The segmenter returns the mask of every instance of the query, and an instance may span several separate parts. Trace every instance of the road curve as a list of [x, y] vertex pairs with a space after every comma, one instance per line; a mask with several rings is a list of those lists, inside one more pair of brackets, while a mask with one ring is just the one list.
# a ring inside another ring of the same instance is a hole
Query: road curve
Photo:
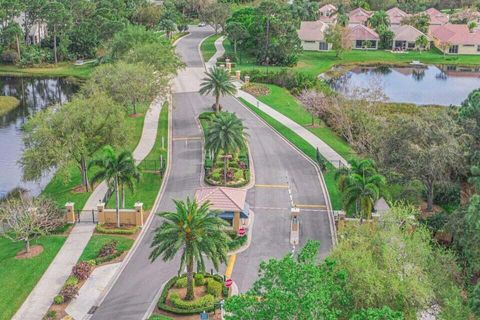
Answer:
[[[222, 105], [229, 111], [234, 112], [243, 119], [248, 129], [250, 147], [254, 164], [256, 185], [248, 191], [247, 201], [255, 213], [251, 246], [245, 251], [238, 254], [232, 276], [241, 291], [245, 291], [251, 286], [257, 275], [258, 266], [261, 261], [272, 257], [279, 258], [292, 251], [292, 247], [289, 242], [290, 228], [290, 211], [291, 205], [288, 189], [283, 187], [288, 183], [290, 187], [294, 203], [310, 209], [302, 209], [300, 219], [300, 245], [309, 239], [321, 240], [321, 254], [326, 256], [332, 245], [329, 219], [327, 212], [321, 208], [325, 205], [324, 192], [315, 168], [307, 159], [251, 112], [232, 97], [222, 98]], [[180, 73], [174, 84], [172, 136], [172, 165], [170, 175], [166, 183], [165, 192], [155, 212], [160, 212], [174, 209], [172, 199], [184, 199], [188, 196], [193, 197], [195, 190], [199, 188], [202, 165], [202, 145], [198, 137], [202, 134], [195, 117], [202, 112], [210, 109], [214, 98], [201, 96], [197, 92], [201, 76], [202, 61], [198, 49], [200, 41], [212, 32], [207, 28], [191, 28], [191, 34], [178, 42], [177, 51], [187, 65], [186, 69]], [[178, 259], [166, 263], [160, 259], [152, 264], [148, 259], [154, 229], [160, 224], [160, 219], [155, 216], [149, 228], [112, 288], [94, 314], [92, 319], [141, 319], [147, 311], [162, 284], [177, 273], [179, 264]]]

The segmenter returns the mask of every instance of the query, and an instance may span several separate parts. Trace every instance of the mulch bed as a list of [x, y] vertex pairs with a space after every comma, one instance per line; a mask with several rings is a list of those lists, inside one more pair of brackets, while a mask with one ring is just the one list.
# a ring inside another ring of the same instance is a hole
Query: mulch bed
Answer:
[[252, 95], [256, 97], [261, 96], [265, 96], [269, 94], [270, 92], [269, 88], [267, 86], [259, 84], [250, 84], [242, 87], [242, 91], [243, 90]]
[[39, 245], [34, 245], [30, 247], [30, 252], [27, 253], [25, 250], [20, 251], [16, 256], [15, 258], [18, 259], [29, 259], [37, 256], [41, 254], [44, 250], [43, 246]]

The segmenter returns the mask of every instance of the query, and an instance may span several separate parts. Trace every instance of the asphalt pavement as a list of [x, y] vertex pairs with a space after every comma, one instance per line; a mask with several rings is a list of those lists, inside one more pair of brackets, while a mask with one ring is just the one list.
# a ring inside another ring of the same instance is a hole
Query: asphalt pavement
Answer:
[[[251, 246], [245, 251], [237, 255], [232, 277], [241, 292], [246, 291], [257, 277], [257, 271], [260, 262], [269, 258], [279, 258], [294, 250], [289, 241], [290, 225], [291, 193], [294, 204], [301, 208], [300, 215], [300, 246], [308, 239], [316, 239], [321, 241], [321, 254], [325, 257], [332, 245], [330, 223], [325, 206], [324, 192], [315, 168], [312, 163], [233, 97], [221, 98], [221, 102], [227, 111], [235, 112], [243, 120], [248, 128], [249, 140], [255, 172], [255, 186], [248, 191], [247, 201], [255, 214]], [[196, 119], [201, 112], [209, 110], [213, 102], [213, 97], [200, 96], [196, 90], [200, 81], [198, 69], [203, 65], [198, 49], [199, 42], [211, 33], [210, 28], [192, 28], [191, 34], [178, 42], [177, 51], [186, 63], [187, 67], [176, 82], [173, 96], [172, 153], [172, 166], [163, 197], [155, 211], [158, 212], [174, 210], [172, 199], [184, 199], [188, 196], [193, 198], [195, 190], [199, 188], [202, 166], [202, 142], [198, 138], [202, 134]], [[161, 223], [159, 217], [155, 217], [141, 242], [117, 280], [93, 316], [93, 319], [142, 319], [163, 283], [178, 273], [179, 259], [164, 263], [160, 258], [152, 264], [148, 259], [153, 232]]]

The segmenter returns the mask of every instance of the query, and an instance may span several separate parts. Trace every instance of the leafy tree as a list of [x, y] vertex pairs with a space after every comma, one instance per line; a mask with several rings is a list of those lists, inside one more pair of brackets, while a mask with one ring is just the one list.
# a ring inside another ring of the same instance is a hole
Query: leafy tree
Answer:
[[383, 25], [379, 25], [376, 29], [376, 31], [379, 35], [380, 39], [379, 44], [379, 48], [384, 49], [390, 49], [392, 46], [393, 41], [394, 37], [394, 33], [390, 30], [388, 26], [381, 24]]
[[218, 270], [219, 265], [226, 262], [229, 238], [222, 228], [227, 224], [216, 213], [210, 210], [210, 205], [207, 201], [200, 206], [196, 201], [188, 199], [185, 201], [174, 200], [176, 208], [176, 212], [165, 212], [158, 214], [165, 221], [155, 231], [154, 237], [151, 246], [153, 249], [149, 257], [152, 262], [161, 256], [164, 261], [172, 260], [178, 252], [181, 252], [179, 271], [181, 273], [186, 265], [187, 272], [187, 289], [186, 300], [194, 300], [193, 282], [194, 264], [197, 264], [197, 270], [201, 271], [205, 270], [205, 258], [212, 262], [216, 270]]
[[102, 151], [101, 156], [90, 161], [89, 168], [96, 166], [99, 169], [92, 178], [92, 183], [100, 182], [106, 180], [107, 184], [114, 189], [115, 195], [115, 205], [117, 220], [117, 227], [120, 228], [120, 216], [119, 209], [120, 205], [119, 196], [119, 192], [120, 186], [125, 186], [129, 188], [133, 191], [135, 182], [140, 181], [140, 173], [136, 167], [131, 152], [125, 151], [117, 154], [112, 147], [106, 146]]
[[28, 44], [28, 38], [30, 31], [34, 24], [43, 21], [43, 13], [44, 13], [43, 9], [47, 3], [47, 0], [22, 0], [24, 4], [23, 11], [24, 15], [23, 26], [25, 37], [25, 43]]
[[429, 43], [429, 42], [428, 38], [424, 35], [421, 35], [416, 39], [415, 44], [417, 48], [420, 52], [424, 50], [428, 47]]
[[101, 91], [106, 93], [116, 102], [123, 105], [127, 111], [131, 108], [133, 114], [137, 114], [137, 108], [138, 104], [149, 103], [155, 98], [160, 91], [166, 88], [165, 78], [162, 86], [153, 69], [142, 63], [130, 64], [121, 61], [116, 63], [103, 65], [95, 69], [90, 78], [82, 87], [82, 91], [87, 95], [93, 94], [97, 91]]
[[316, 2], [308, 0], [294, 0], [291, 9], [293, 13], [293, 17], [301, 21], [314, 21], [318, 19], [318, 14], [319, 6], [318, 2]]
[[121, 31], [115, 34], [110, 45], [109, 57], [113, 59], [119, 59], [130, 50], [134, 48], [139, 45], [142, 45], [148, 43], [156, 43], [162, 41], [162, 36], [158, 33], [148, 30], [143, 26], [134, 25], [130, 25]]
[[177, 29], [177, 27], [174, 21], [173, 20], [164, 18], [165, 19], [161, 19], [158, 26], [160, 30], [162, 30], [166, 32], [166, 35], [168, 39], [171, 39], [172, 35], [172, 33], [176, 31]]
[[58, 227], [64, 223], [64, 214], [52, 200], [45, 198], [36, 198], [32, 199], [27, 197], [19, 197], [17, 198], [10, 198], [0, 203], [0, 219], [4, 224], [4, 228], [0, 228], [1, 235], [14, 241], [21, 241], [25, 243], [25, 252], [30, 253], [30, 242], [38, 237], [48, 235]]
[[212, 2], [212, 3], [204, 7], [200, 15], [203, 21], [209, 24], [215, 29], [215, 33], [218, 33], [219, 26], [224, 32], [225, 26], [227, 20], [230, 15], [230, 8], [228, 4], [222, 3]]
[[381, 26], [386, 26], [386, 27], [390, 26], [389, 16], [387, 14], [384, 10], [379, 10], [374, 13], [368, 20], [368, 22], [372, 28], [376, 29]]
[[15, 43], [16, 50], [19, 60], [21, 57], [21, 53], [20, 38], [23, 37], [23, 32], [21, 27], [18, 23], [14, 22], [10, 22], [8, 25], [0, 30], [0, 37], [1, 41], [0, 43], [5, 47], [11, 47], [12, 43], [16, 42]]
[[57, 46], [57, 36], [64, 33], [66, 28], [70, 25], [70, 21], [71, 17], [70, 13], [61, 2], [55, 1], [47, 3], [43, 9], [44, 11], [44, 16], [47, 23], [53, 34], [54, 50], [54, 60], [55, 64], [58, 63]]
[[[233, 113], [224, 112], [216, 114], [208, 130], [205, 143], [206, 150], [212, 150], [215, 154], [216, 157], [220, 151], [223, 151], [225, 156], [231, 155], [246, 147], [246, 137], [245, 128], [241, 120]], [[226, 186], [227, 181], [228, 159], [224, 158], [224, 181]]]
[[430, 23], [430, 17], [426, 14], [416, 14], [418, 15], [413, 15], [406, 17], [402, 20], [402, 24], [409, 25], [413, 26], [414, 27], [422, 32], [426, 34], [428, 32], [428, 28]]
[[210, 71], [206, 72], [206, 77], [202, 79], [201, 87], [199, 91], [201, 95], [212, 94], [215, 96], [215, 110], [217, 113], [221, 111], [220, 100], [220, 96], [231, 95], [236, 94], [236, 88], [232, 81], [231, 82], [230, 76], [227, 70], [223, 68], [219, 67], [213, 67]]
[[150, 3], [139, 6], [133, 16], [134, 22], [141, 24], [145, 26], [150, 29], [151, 29], [158, 25], [161, 18], [162, 13], [161, 6], [151, 3]]
[[124, 144], [129, 132], [125, 128], [125, 114], [112, 99], [101, 93], [95, 93], [86, 98], [79, 96], [64, 105], [46, 109], [35, 114], [24, 126], [24, 151], [20, 162], [23, 168], [23, 175], [25, 180], [36, 180], [41, 178], [44, 173], [56, 168], [61, 175], [68, 179], [70, 174], [68, 164], [75, 163], [78, 167], [82, 176], [82, 183], [86, 191], [90, 191], [90, 186], [87, 171], [87, 165], [91, 157], [105, 145], [112, 145], [116, 146]]
[[469, 160], [471, 164], [480, 164], [480, 88], [471, 92], [462, 104], [459, 110], [458, 122], [472, 138], [467, 149], [469, 152]]
[[249, 36], [248, 30], [246, 29], [244, 25], [238, 22], [233, 21], [226, 24], [226, 26], [225, 31], [229, 39], [229, 40], [233, 42], [234, 54], [236, 58], [237, 56], [237, 44], [248, 38]]
[[349, 22], [349, 16], [344, 13], [338, 13], [337, 16], [337, 24], [343, 27], [347, 27]]
[[327, 30], [325, 34], [325, 38], [326, 42], [332, 44], [332, 48], [336, 53], [336, 58], [340, 58], [343, 52], [351, 50], [352, 43], [349, 34], [348, 28], [343, 26], [339, 24], [334, 25], [336, 26], [331, 27]]

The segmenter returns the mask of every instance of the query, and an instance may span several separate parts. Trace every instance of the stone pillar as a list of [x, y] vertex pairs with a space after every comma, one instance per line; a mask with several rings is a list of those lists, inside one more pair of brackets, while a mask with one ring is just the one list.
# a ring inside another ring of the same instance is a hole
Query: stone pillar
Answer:
[[136, 226], [143, 227], [144, 222], [143, 217], [143, 203], [139, 202], [136, 202], [134, 206], [135, 208], [135, 218]]
[[246, 75], [245, 78], [245, 85], [248, 85], [250, 81], [250, 76]]
[[236, 80], [241, 80], [241, 71], [240, 70], [236, 70]]
[[66, 214], [66, 219], [67, 223], [71, 223], [72, 224], [76, 222], [76, 220], [74, 208], [74, 203], [72, 202], [68, 202], [65, 204]]
[[233, 223], [233, 229], [237, 234], [240, 227], [240, 212], [236, 211], [234, 212]]
[[97, 206], [97, 214], [98, 224], [102, 224], [106, 223], [104, 208], [105, 210], [105, 203], [100, 202]]
[[380, 214], [376, 213], [372, 213], [371, 218], [372, 216], [372, 219], [375, 224], [378, 223], [380, 216]]
[[341, 231], [342, 230], [345, 228], [346, 220], [346, 213], [342, 211], [339, 211], [338, 213], [337, 230]]

